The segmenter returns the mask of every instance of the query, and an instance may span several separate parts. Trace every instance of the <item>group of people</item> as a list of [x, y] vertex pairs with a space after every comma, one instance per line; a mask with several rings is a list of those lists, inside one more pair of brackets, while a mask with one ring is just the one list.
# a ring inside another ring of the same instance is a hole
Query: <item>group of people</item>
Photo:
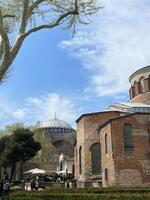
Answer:
[[9, 194], [10, 190], [10, 184], [9, 180], [0, 180], [0, 200], [3, 196], [7, 196]]
[[29, 191], [40, 190], [41, 188], [41, 187], [40, 183], [38, 179], [33, 179], [29, 180], [30, 179], [26, 180], [23, 184], [24, 189], [25, 191]]

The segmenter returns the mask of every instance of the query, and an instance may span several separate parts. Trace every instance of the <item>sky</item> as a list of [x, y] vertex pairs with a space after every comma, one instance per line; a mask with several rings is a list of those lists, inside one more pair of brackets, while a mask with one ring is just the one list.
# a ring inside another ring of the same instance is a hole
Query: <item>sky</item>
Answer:
[[126, 102], [129, 100], [128, 93], [130, 86], [127, 78], [136, 70], [150, 64], [150, 28], [149, 24], [150, 18], [150, 3], [146, 0], [132, 0], [128, 1], [118, 0], [101, 0], [103, 7], [96, 15], [92, 16], [90, 25], [80, 26], [74, 38], [71, 32], [63, 31], [60, 27], [50, 30], [45, 30], [34, 34], [26, 39], [5, 81], [0, 86], [0, 128], [13, 123], [22, 122], [27, 125], [33, 125], [38, 121], [44, 121], [54, 118], [56, 112], [57, 117], [66, 121], [76, 128], [76, 120], [81, 114], [86, 113], [105, 111], [109, 105], [118, 102]]

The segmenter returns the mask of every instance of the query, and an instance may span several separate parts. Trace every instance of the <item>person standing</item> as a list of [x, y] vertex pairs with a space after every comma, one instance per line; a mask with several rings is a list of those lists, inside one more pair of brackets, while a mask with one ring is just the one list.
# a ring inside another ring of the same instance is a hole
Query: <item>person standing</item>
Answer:
[[0, 180], [0, 200], [2, 199], [3, 189], [3, 182], [4, 181]]
[[35, 182], [35, 190], [38, 190], [39, 188], [39, 183], [37, 179]]
[[33, 178], [31, 181], [31, 189], [32, 191], [35, 190], [35, 180]]
[[5, 196], [9, 195], [10, 188], [10, 184], [8, 180], [7, 179], [5, 183], [4, 181], [3, 188], [3, 195]]

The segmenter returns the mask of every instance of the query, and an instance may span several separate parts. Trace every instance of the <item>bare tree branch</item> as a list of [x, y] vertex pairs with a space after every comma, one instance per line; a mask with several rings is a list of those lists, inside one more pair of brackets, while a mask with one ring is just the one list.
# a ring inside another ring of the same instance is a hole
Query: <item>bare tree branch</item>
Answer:
[[0, 8], [0, 34], [1, 38], [2, 50], [2, 60], [0, 64], [0, 81], [8, 69], [9, 68], [5, 67], [7, 64], [9, 59], [10, 53], [10, 47], [9, 40], [8, 36], [4, 27], [3, 20], [2, 12]]
[[32, 29], [31, 29], [25, 33], [20, 34], [16, 41], [14, 45], [11, 49], [10, 54], [10, 64], [12, 63], [16, 56], [19, 50], [22, 45], [23, 42], [25, 38], [31, 34], [31, 33], [36, 32], [43, 29], [48, 29], [53, 28], [59, 25], [62, 20], [66, 17], [70, 15], [77, 14], [76, 8], [74, 11], [71, 11], [67, 13], [63, 14], [56, 20], [50, 24], [47, 24], [36, 27]]
[[29, 10], [28, 15], [29, 18], [32, 14], [33, 10], [39, 6], [39, 5], [45, 1], [46, 0], [37, 0], [30, 6]]
[[80, 23], [85, 24], [89, 23], [88, 17], [97, 12], [100, 7], [96, 3], [100, 0], [31, 0], [18, 0], [20, 1], [14, 0], [0, 0], [2, 1], [0, 9], [0, 83], [5, 76], [7, 71], [10, 69], [11, 65], [16, 57], [26, 37], [35, 32], [39, 31], [43, 29], [51, 29], [60, 25], [60, 24], [64, 24], [65, 29], [76, 29], [76, 24]]
[[15, 16], [16, 15], [12, 15], [6, 14], [8, 15], [4, 15], [1, 17], [6, 18], [14, 18]]
[[35, 27], [32, 29], [31, 29], [24, 34], [25, 38], [26, 37], [31, 34], [31, 33], [36, 32], [43, 29], [50, 29], [55, 27], [58, 26], [63, 19], [70, 15], [74, 15], [78, 13], [75, 9], [74, 11], [71, 11], [67, 13], [63, 14], [62, 15], [58, 17], [58, 19], [49, 24], [42, 25], [37, 27]]
[[27, 20], [28, 15], [29, 1], [30, 0], [24, 0], [23, 3], [23, 10], [22, 19], [20, 27], [19, 33], [24, 33], [26, 28], [27, 22], [28, 18]]

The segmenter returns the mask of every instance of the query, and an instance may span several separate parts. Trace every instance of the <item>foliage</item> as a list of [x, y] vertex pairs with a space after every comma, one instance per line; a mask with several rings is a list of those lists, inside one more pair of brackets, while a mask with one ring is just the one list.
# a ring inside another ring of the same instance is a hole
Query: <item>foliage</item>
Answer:
[[18, 128], [14, 130], [12, 135], [8, 136], [5, 136], [0, 139], [0, 166], [5, 168], [7, 167], [11, 167], [11, 179], [12, 179], [16, 166], [17, 163], [20, 162], [23, 164], [24, 163], [28, 160], [36, 155], [36, 154], [40, 149], [41, 148], [40, 143], [34, 141], [33, 134], [29, 129], [22, 128]]
[[23, 128], [24, 126], [24, 124], [22, 123], [16, 123], [14, 124], [10, 124], [5, 126], [5, 128], [0, 130], [0, 135], [3, 136], [7, 135], [11, 135], [13, 132], [14, 131], [19, 128]]
[[57, 26], [62, 25], [64, 29], [69, 29], [73, 28], [75, 30], [76, 25], [80, 23], [83, 24], [87, 24], [90, 22], [89, 17], [95, 13], [100, 7], [98, 4], [98, 0], [0, 0], [0, 81], [2, 81], [6, 73], [10, 68], [10, 67], [18, 53], [22, 45], [25, 38], [31, 34], [40, 30], [45, 29], [51, 29]]
[[[111, 194], [122, 194], [120, 193], [127, 194], [140, 194], [138, 193], [147, 194], [145, 193], [150, 194], [150, 187], [113, 187], [103, 188], [105, 187], [97, 188], [67, 188], [59, 187], [61, 188], [55, 187], [48, 187], [48, 188], [42, 191], [39, 192], [41, 193], [37, 193], [37, 195], [44, 194], [48, 195], [49, 194], [106, 194], [104, 193]], [[13, 194], [15, 196], [24, 196], [28, 195], [28, 193], [24, 191], [18, 190], [19, 191], [14, 191]], [[35, 192], [30, 192], [31, 195], [36, 195]]]

